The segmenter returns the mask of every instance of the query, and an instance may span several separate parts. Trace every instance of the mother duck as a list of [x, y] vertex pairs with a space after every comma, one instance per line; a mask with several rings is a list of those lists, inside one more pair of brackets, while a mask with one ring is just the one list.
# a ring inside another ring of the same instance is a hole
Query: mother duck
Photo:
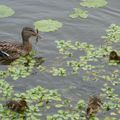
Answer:
[[38, 31], [36, 31], [32, 28], [28, 27], [24, 27], [21, 33], [22, 39], [22, 43], [13, 42], [1, 41], [0, 42], [0, 64], [8, 64], [10, 63], [21, 56], [25, 56], [29, 54], [29, 53], [32, 49], [32, 45], [29, 40], [31, 38], [29, 37], [35, 36], [36, 38], [36, 42], [38, 39]]

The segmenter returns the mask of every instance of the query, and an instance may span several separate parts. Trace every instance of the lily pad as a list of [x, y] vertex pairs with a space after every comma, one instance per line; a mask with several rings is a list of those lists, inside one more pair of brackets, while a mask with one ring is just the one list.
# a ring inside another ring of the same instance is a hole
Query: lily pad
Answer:
[[13, 15], [15, 13], [13, 9], [5, 5], [0, 5], [0, 18], [8, 17]]
[[44, 32], [49, 32], [57, 30], [62, 27], [62, 23], [56, 20], [53, 20], [49, 19], [47, 20], [43, 20], [37, 21], [34, 23], [35, 29], [39, 29], [37, 30]]
[[69, 15], [69, 17], [74, 18], [79, 18], [77, 17], [86, 18], [88, 17], [88, 11], [83, 11], [82, 9], [78, 8], [74, 8], [74, 9], [73, 13]]
[[81, 6], [85, 6], [90, 8], [93, 7], [93, 8], [104, 7], [107, 3], [107, 1], [105, 0], [81, 0], [84, 1], [80, 3]]

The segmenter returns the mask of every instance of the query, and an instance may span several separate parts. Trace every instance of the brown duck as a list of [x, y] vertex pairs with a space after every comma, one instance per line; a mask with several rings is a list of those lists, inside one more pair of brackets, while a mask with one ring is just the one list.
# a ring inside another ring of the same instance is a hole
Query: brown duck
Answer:
[[15, 112], [21, 113], [25, 112], [25, 111], [28, 107], [27, 102], [24, 100], [14, 101], [16, 100], [11, 100], [7, 102], [6, 105], [9, 109]]
[[118, 63], [120, 63], [120, 55], [119, 57], [116, 51], [111, 51], [109, 56], [109, 60], [114, 60]]
[[29, 53], [32, 49], [32, 45], [29, 40], [30, 38], [30, 37], [34, 36], [36, 37], [36, 41], [38, 40], [39, 34], [38, 36], [38, 31], [36, 31], [32, 28], [28, 27], [24, 27], [21, 33], [22, 37], [22, 43], [11, 42], [1, 41], [0, 42], [0, 64], [5, 64], [10, 63], [21, 56], [25, 56], [29, 54]]
[[87, 120], [89, 120], [94, 114], [98, 112], [100, 107], [101, 107], [102, 103], [100, 99], [101, 98], [95, 97], [97, 96], [94, 96], [90, 97], [90, 98], [86, 112], [86, 116]]

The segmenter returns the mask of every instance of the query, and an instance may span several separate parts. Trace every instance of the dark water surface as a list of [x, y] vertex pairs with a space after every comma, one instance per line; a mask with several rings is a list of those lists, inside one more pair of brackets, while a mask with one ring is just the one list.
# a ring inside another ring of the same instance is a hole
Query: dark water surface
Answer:
[[[52, 61], [53, 64], [54, 62], [54, 58], [55, 58], [59, 55], [54, 41], [63, 39], [66, 40], [70, 40], [74, 41], [79, 40], [93, 44], [97, 46], [98, 45], [99, 46], [102, 42], [101, 36], [105, 34], [105, 29], [107, 29], [110, 24], [114, 23], [119, 25], [120, 23], [120, 1], [118, 0], [108, 0], [108, 4], [106, 7], [102, 8], [93, 9], [89, 9], [89, 17], [86, 19], [72, 19], [68, 17], [70, 13], [73, 9], [74, 8], [79, 6], [79, 0], [0, 0], [0, 4], [5, 4], [11, 7], [16, 11], [15, 15], [12, 16], [7, 18], [1, 19], [0, 20], [0, 40], [12, 40], [21, 41], [21, 38], [20, 33], [22, 28], [26, 26], [33, 26], [33, 22], [37, 20], [46, 19], [54, 19], [59, 21], [63, 23], [63, 27], [60, 29], [54, 32], [46, 33], [41, 33], [44, 40], [43, 41], [39, 41], [37, 45], [34, 45], [34, 49], [41, 52], [40, 55], [41, 56], [46, 58], [46, 64], [48, 64], [48, 61]], [[61, 92], [64, 97], [67, 97], [73, 100], [73, 101], [77, 101], [80, 97], [81, 96], [86, 99], [87, 99], [89, 95], [99, 93], [102, 85], [103, 83], [102, 81], [96, 82], [91, 81], [91, 82], [84, 81], [82, 80], [82, 76], [78, 75], [79, 76], [58, 77], [52, 77], [51, 75], [43, 73], [38, 72], [24, 79], [19, 79], [21, 80], [14, 81], [9, 78], [8, 81], [11, 84], [15, 85], [15, 90], [19, 92], [20, 91], [24, 91], [24, 90], [32, 88], [38, 85], [40, 85], [46, 88], [53, 89], [57, 89]]]

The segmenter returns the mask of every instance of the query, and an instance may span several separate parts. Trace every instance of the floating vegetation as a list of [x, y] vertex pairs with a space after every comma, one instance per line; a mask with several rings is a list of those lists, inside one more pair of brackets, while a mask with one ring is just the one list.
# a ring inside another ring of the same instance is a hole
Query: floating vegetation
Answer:
[[[42, 118], [42, 115], [46, 114], [46, 120], [55, 120], [59, 119], [74, 120], [85, 120], [86, 118], [86, 108], [88, 108], [87, 105], [83, 99], [80, 99], [74, 106], [72, 103], [69, 99], [65, 99], [61, 97], [57, 90], [51, 90], [44, 88], [40, 86], [37, 86], [34, 88], [27, 90], [23, 93], [15, 93], [17, 92], [13, 91], [12, 86], [8, 84], [5, 80], [1, 80], [0, 83], [0, 90], [1, 98], [2, 103], [1, 102], [0, 105], [0, 116], [1, 120], [7, 119], [8, 120], [21, 119], [26, 118], [26, 120], [32, 119], [39, 120]], [[109, 86], [106, 84], [105, 84], [101, 94], [100, 95], [105, 101], [102, 100], [103, 104], [102, 111], [107, 112], [107, 111], [120, 108], [120, 100], [118, 95], [114, 93], [114, 89]], [[89, 105], [88, 105], [92, 110], [91, 106], [92, 108], [91, 104], [94, 103], [96, 103], [92, 105], [94, 106], [95, 104], [99, 107], [95, 108], [98, 110], [98, 109], [101, 105], [102, 104], [100, 99], [97, 97], [92, 97], [89, 102]], [[48, 110], [50, 110], [54, 108], [55, 109], [55, 113], [49, 114]], [[89, 117], [94, 120], [98, 119], [97, 117], [93, 116]], [[6, 103], [7, 100], [7, 104], [1, 104], [4, 103]], [[95, 112], [96, 114], [96, 111], [92, 111], [90, 112]], [[14, 106], [10, 106], [13, 104], [14, 104]], [[7, 109], [6, 105], [9, 107]], [[24, 108], [23, 110], [22, 107]]]
[[82, 9], [78, 8], [74, 8], [74, 10], [69, 16], [69, 17], [74, 18], [79, 18], [77, 17], [83, 18], [87, 18], [88, 16], [88, 11], [83, 11]]
[[104, 87], [100, 90], [102, 90], [101, 96], [102, 96], [103, 99], [104, 97], [104, 101], [103, 108], [107, 111], [114, 110], [112, 109], [118, 110], [120, 107], [120, 99], [119, 95], [115, 93], [115, 89], [108, 85], [109, 84], [104, 84]]
[[49, 19], [47, 20], [43, 20], [37, 21], [34, 23], [35, 29], [39, 29], [37, 30], [44, 32], [49, 32], [57, 30], [62, 27], [62, 23], [58, 22], [60, 21], [54, 20]]
[[9, 85], [6, 81], [2, 80], [0, 80], [0, 97], [1, 95], [0, 101], [6, 99], [7, 99], [11, 97], [13, 93], [13, 87]]
[[[119, 85], [120, 83], [119, 72], [119, 68], [108, 72], [105, 68], [105, 66], [111, 67], [109, 66], [114, 65], [118, 66], [117, 65], [117, 64], [118, 63], [109, 61], [109, 55], [112, 50], [113, 50], [112, 46], [100, 47], [102, 46], [95, 47], [94, 45], [84, 42], [76, 41], [74, 44], [73, 42], [69, 40], [68, 41], [62, 40], [58, 40], [60, 41], [56, 41], [58, 50], [61, 55], [63, 55], [59, 58], [63, 58], [63, 61], [65, 62], [59, 62], [63, 64], [59, 64], [58, 62], [58, 66], [50, 66], [48, 67], [40, 65], [38, 68], [41, 72], [45, 72], [50, 73], [54, 76], [65, 76], [78, 74], [83, 71], [84, 72], [83, 76], [83, 80], [91, 80], [92, 77], [92, 80], [97, 80], [101, 79], [107, 81], [108, 81], [114, 85]], [[75, 55], [76, 51], [77, 53], [79, 50], [79, 54], [83, 54], [80, 57], [76, 56]], [[107, 57], [107, 65], [105, 62], [106, 60], [105, 60]], [[102, 63], [102, 65], [98, 65]]]
[[106, 31], [106, 35], [101, 37], [106, 40], [107, 43], [112, 43], [110, 44], [120, 42], [120, 26], [119, 26], [115, 24], [111, 24]]
[[94, 8], [103, 7], [107, 5], [107, 1], [105, 0], [81, 0], [83, 1], [79, 4], [82, 6], [89, 7], [89, 8], [93, 7]]
[[[49, 90], [44, 88], [40, 86], [38, 86], [23, 93], [17, 93], [13, 92], [12, 88], [13, 87], [6, 82], [7, 81], [1, 80], [0, 83], [0, 92], [1, 98], [2, 103], [1, 102], [0, 105], [0, 119], [3, 120], [7, 120], [21, 119], [25, 117], [29, 120], [30, 118], [34, 120], [40, 120], [41, 112], [42, 114], [41, 109], [44, 111], [45, 108], [46, 110], [49, 105], [50, 107], [53, 101], [55, 103], [52, 105], [56, 106], [58, 104], [60, 104], [56, 102], [61, 102], [61, 98], [62, 99], [60, 95], [57, 91], [58, 90]], [[6, 103], [7, 100], [7, 104], [1, 104], [4, 103]], [[24, 109], [25, 111], [22, 113], [21, 113]], [[21, 100], [24, 98], [25, 98], [25, 100]], [[17, 113], [21, 112], [20, 113], [20, 114]], [[27, 107], [28, 109], [25, 108]], [[63, 104], [62, 102], [61, 104]], [[12, 105], [13, 104], [15, 105]], [[6, 106], [7, 105], [7, 108]]]
[[85, 101], [81, 99], [82, 100], [79, 100], [77, 104], [73, 107], [70, 107], [70, 102], [67, 103], [69, 106], [68, 105], [66, 110], [58, 110], [56, 114], [50, 115], [47, 116], [47, 120], [60, 120], [58, 119], [62, 120], [66, 119], [67, 120], [85, 120], [85, 111], [84, 111], [86, 106], [85, 103]]
[[113, 117], [109, 116], [111, 117], [105, 117], [105, 119], [103, 120], [118, 120], [118, 118]]
[[20, 77], [24, 78], [30, 75], [32, 71], [32, 67], [33, 68], [35, 64], [35, 60], [33, 59], [29, 56], [25, 57], [21, 57], [20, 59], [18, 59], [11, 64], [8, 68], [9, 73], [11, 77], [13, 77], [14, 80], [16, 80]]
[[0, 5], [0, 18], [8, 17], [13, 15], [15, 13], [13, 9], [5, 5]]
[[30, 54], [24, 57], [21, 57], [13, 62], [9, 65], [7, 70], [1, 71], [0, 72], [0, 78], [7, 78], [9, 76], [13, 78], [14, 80], [18, 80], [17, 79], [22, 77], [23, 78], [27, 77], [28, 76], [32, 73], [34, 67], [35, 67], [42, 64], [45, 60], [43, 57], [34, 57], [34, 53], [33, 50]]
[[[71, 57], [71, 60], [70, 60], [66, 62], [68, 67], [72, 67], [73, 71], [71, 72], [75, 73], [79, 72], [77, 71], [81, 69], [86, 71], [87, 70], [91, 70], [95, 68], [96, 67], [91, 64], [89, 64], [90, 60], [92, 63], [92, 61], [97, 62], [99, 57], [100, 59], [103, 55], [103, 53], [101, 53], [101, 49], [97, 48], [95, 48], [92, 44], [88, 44], [84, 42], [78, 42], [78, 41], [74, 43], [73, 43], [70, 41], [58, 40], [60, 41], [56, 41], [57, 45], [58, 50], [59, 48], [59, 53], [66, 57], [66, 58]], [[80, 58], [75, 58], [77, 59], [76, 61], [73, 53], [76, 53], [73, 51], [78, 51], [83, 52], [86, 54], [83, 56], [78, 57]], [[103, 49], [104, 54], [106, 52], [104, 52], [105, 50]]]
[[[105, 0], [82, 0], [82, 2], [80, 2], [80, 5], [84, 7], [92, 8], [96, 8], [103, 7], [107, 5], [107, 1]], [[88, 11], [87, 10], [83, 10], [79, 8], [74, 8], [74, 10], [69, 16], [69, 17], [74, 18], [79, 18], [77, 17], [83, 18], [87, 18], [88, 16]]]
[[53, 67], [51, 71], [52, 75], [55, 76], [66, 76], [66, 70], [63, 68], [57, 68]]

